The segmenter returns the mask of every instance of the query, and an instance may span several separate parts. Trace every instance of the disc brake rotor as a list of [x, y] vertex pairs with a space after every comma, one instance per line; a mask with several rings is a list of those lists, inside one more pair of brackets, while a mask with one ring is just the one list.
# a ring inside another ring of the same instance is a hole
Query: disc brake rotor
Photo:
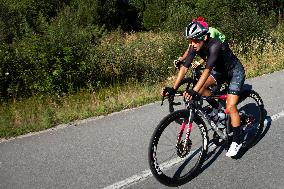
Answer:
[[192, 142], [189, 138], [186, 145], [184, 145], [184, 140], [180, 141], [182, 142], [177, 143], [176, 147], [177, 149], [177, 155], [182, 158], [186, 156], [190, 151], [192, 146]]

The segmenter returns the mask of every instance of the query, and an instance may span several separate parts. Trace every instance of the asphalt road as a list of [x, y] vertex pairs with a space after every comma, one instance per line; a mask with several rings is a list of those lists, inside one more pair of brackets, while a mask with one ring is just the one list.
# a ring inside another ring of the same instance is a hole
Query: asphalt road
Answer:
[[[158, 188], [168, 188], [155, 180], [149, 171], [147, 156], [147, 150], [150, 138], [155, 127], [164, 116], [168, 114], [167, 105], [161, 107], [159, 102], [116, 113], [103, 117], [88, 119], [65, 125], [42, 132], [19, 137], [15, 139], [0, 142], [0, 189], [61, 188]], [[226, 151], [221, 148], [217, 149], [213, 157], [204, 164], [203, 171], [194, 179], [178, 188], [230, 188], [234, 189], [241, 188], [270, 188], [277, 189], [284, 188], [284, 129], [283, 125], [284, 117], [284, 71], [246, 80], [246, 84], [251, 84], [263, 99], [267, 113], [267, 125], [259, 143], [245, 153], [238, 159], [229, 158], [224, 155]]]

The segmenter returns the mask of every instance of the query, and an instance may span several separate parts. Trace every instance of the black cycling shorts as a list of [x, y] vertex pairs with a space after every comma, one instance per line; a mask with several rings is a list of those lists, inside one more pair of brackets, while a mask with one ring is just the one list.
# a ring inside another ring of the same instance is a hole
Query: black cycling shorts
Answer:
[[225, 76], [222, 74], [213, 70], [211, 71], [211, 75], [214, 79], [215, 80], [217, 85], [221, 85], [222, 83], [227, 82], [229, 85], [228, 90], [228, 94], [230, 94], [239, 95], [242, 89], [245, 79], [245, 72], [243, 67], [241, 66], [235, 66], [228, 75], [229, 76]]

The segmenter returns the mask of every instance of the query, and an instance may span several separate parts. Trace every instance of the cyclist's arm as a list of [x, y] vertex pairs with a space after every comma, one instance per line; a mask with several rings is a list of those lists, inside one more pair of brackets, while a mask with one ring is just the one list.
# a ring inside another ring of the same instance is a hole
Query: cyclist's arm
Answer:
[[210, 55], [207, 62], [204, 70], [200, 78], [197, 83], [193, 89], [194, 91], [199, 92], [202, 87], [206, 81], [209, 76], [211, 71], [215, 66], [219, 53], [221, 47], [219, 43], [215, 45], [212, 45], [209, 51], [210, 51]]
[[196, 53], [191, 45], [188, 50], [184, 53], [183, 57], [185, 57], [185, 59], [183, 61], [185, 62], [183, 66], [182, 64], [176, 80], [173, 87], [175, 89], [177, 89], [181, 81], [185, 76], [194, 58], [196, 54]]
[[210, 56], [209, 56], [207, 61], [206, 64], [205, 68], [207, 68], [211, 70], [215, 67], [219, 54], [221, 47], [221, 43], [216, 43], [214, 44], [210, 47], [209, 52]]
[[186, 57], [188, 56], [189, 50], [190, 49], [189, 47], [179, 59], [181, 61], [185, 61]]
[[197, 92], [199, 92], [202, 87], [206, 81], [207, 79], [210, 75], [211, 70], [207, 68], [205, 68], [202, 74], [197, 83], [194, 87], [193, 90]]

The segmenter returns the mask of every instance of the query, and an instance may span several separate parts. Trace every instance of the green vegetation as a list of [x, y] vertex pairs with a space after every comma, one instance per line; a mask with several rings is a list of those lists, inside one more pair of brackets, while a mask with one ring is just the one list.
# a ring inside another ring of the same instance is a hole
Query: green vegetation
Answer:
[[106, 1], [90, 0], [0, 0], [0, 137], [9, 137], [49, 128], [58, 124], [94, 116], [101, 115], [127, 108], [133, 107], [159, 99], [159, 93], [162, 86], [174, 81], [166, 79], [175, 74], [175, 69], [169, 69], [174, 59], [181, 54], [188, 45], [183, 36], [184, 27], [191, 19], [199, 15], [206, 17], [210, 25], [216, 27], [226, 34], [231, 46], [244, 65], [248, 76], [252, 77], [284, 68], [284, 45], [283, 2], [279, 0], [244, 1], [218, 0], [210, 0], [210, 7], [208, 1], [203, 0], [195, 1], [178, 0], [172, 1], [160, 0], [156, 1], [142, 0], [110, 0]]
[[62, 97], [51, 96], [43, 98], [34, 97], [23, 100], [18, 100], [12, 103], [6, 104], [2, 104], [0, 111], [0, 136], [5, 138], [9, 137], [16, 136], [30, 132], [38, 131], [46, 129], [61, 123], [65, 123], [94, 116], [104, 115], [127, 108], [133, 108], [159, 99], [158, 94], [162, 85], [146, 85], [135, 83], [131, 84], [122, 86], [120, 85], [110, 87], [99, 90], [92, 93], [84, 91], [75, 94]]

